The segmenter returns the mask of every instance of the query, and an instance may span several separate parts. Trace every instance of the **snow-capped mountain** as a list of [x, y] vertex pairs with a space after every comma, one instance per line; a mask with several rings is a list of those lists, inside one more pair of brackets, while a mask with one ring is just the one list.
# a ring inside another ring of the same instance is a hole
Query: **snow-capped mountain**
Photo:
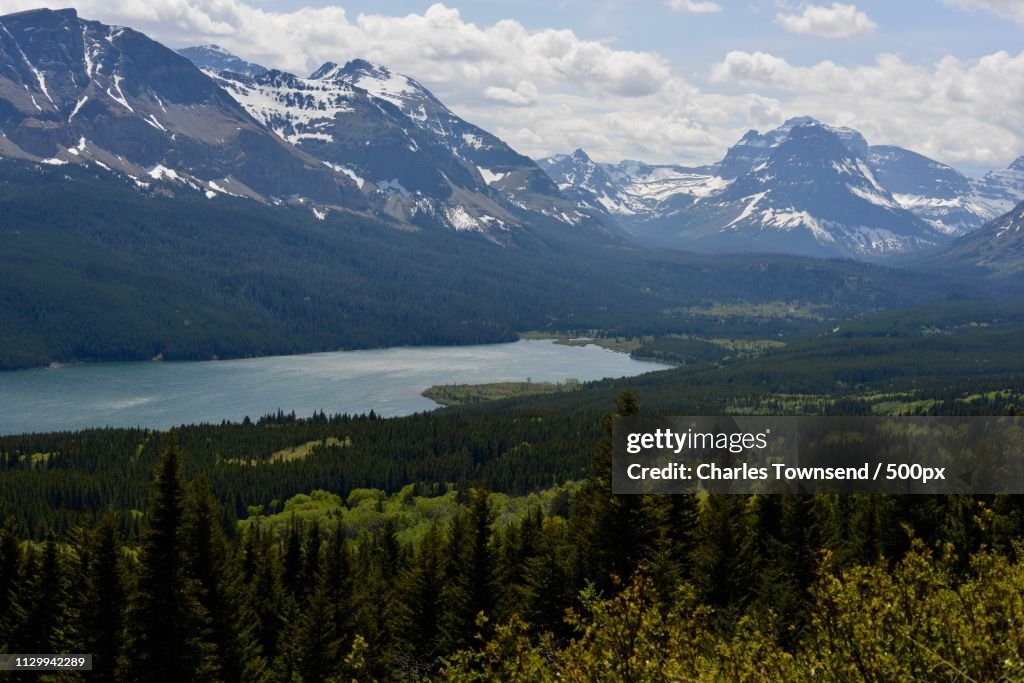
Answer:
[[408, 77], [362, 60], [354, 60], [342, 66], [328, 62], [305, 78], [273, 69], [250, 77], [231, 71], [206, 70], [253, 117], [281, 138], [355, 181], [373, 205], [396, 220], [424, 226], [437, 225], [496, 236], [539, 218], [575, 226], [585, 222], [589, 227], [597, 224], [577, 203], [567, 200], [532, 160], [517, 153], [496, 137], [456, 116], [422, 85]]
[[640, 225], [649, 220], [673, 215], [693, 204], [696, 200], [720, 190], [731, 182], [716, 175], [713, 169], [663, 165], [651, 165], [636, 161], [624, 161], [615, 165], [595, 163], [583, 150], [578, 149], [571, 155], [560, 155], [540, 160], [540, 165], [558, 184], [563, 193], [574, 198], [584, 206], [602, 208], [627, 227]]
[[890, 192], [899, 204], [925, 220], [938, 230], [952, 234], [963, 234], [979, 227], [994, 216], [985, 206], [975, 201], [970, 180], [950, 166], [940, 163], [916, 153], [896, 146], [871, 146], [867, 158], [879, 182]]
[[972, 198], [976, 203], [994, 216], [999, 216], [1010, 211], [1020, 202], [1024, 199], [1024, 155], [1016, 159], [1008, 168], [989, 172], [983, 178], [972, 183]]
[[988, 175], [985, 181], [973, 182], [950, 167], [896, 146], [870, 146], [858, 131], [828, 126], [808, 117], [799, 117], [763, 134], [756, 131], [748, 131], [717, 165], [695, 168], [626, 161], [616, 165], [595, 163], [582, 151], [540, 160], [541, 167], [581, 205], [602, 207], [639, 239], [686, 248], [795, 250], [804, 253], [875, 256], [933, 246], [974, 229], [996, 216], [996, 209], [1011, 198], [1024, 199], [1024, 174], [1013, 169]]
[[957, 263], [993, 271], [1002, 275], [1024, 275], [1024, 201], [1009, 212], [988, 223], [978, 230], [957, 240], [942, 256], [943, 264]]
[[83, 163], [130, 176], [140, 185], [157, 182], [204, 192], [209, 196], [229, 194], [265, 199], [307, 197], [323, 205], [362, 209], [368, 204], [354, 182], [288, 144], [262, 126], [189, 60], [133, 30], [79, 19], [74, 10], [38, 10], [0, 16], [0, 154], [48, 164]]
[[592, 207], [596, 204], [611, 213], [629, 213], [617, 198], [621, 189], [601, 166], [593, 162], [582, 149], [577, 149], [573, 154], [557, 156], [540, 161], [547, 175], [557, 182], [559, 188], [565, 196], [577, 200], [580, 205]]
[[562, 198], [557, 188], [543, 171], [529, 158], [516, 152], [497, 137], [457, 116], [449, 110], [423, 86], [413, 79], [362, 60], [354, 60], [341, 67], [326, 65], [320, 70], [331, 69], [323, 78], [334, 78], [366, 91], [375, 99], [387, 101], [397, 107], [420, 129], [431, 132], [451, 148], [454, 153], [476, 166], [489, 186], [493, 187], [514, 203], [529, 205], [540, 197], [542, 203], [554, 198]]
[[176, 51], [201, 68], [216, 71], [228, 71], [247, 76], [259, 76], [269, 71], [265, 67], [242, 59], [215, 44], [211, 45], [188, 47]]
[[647, 228], [652, 238], [662, 241], [684, 237], [705, 248], [768, 251], [774, 250], [812, 254], [866, 257], [903, 253], [938, 244], [944, 235], [900, 206], [875, 177], [866, 160], [856, 153], [841, 136], [824, 125], [794, 125], [784, 139], [772, 147], [769, 156], [716, 193], [700, 200], [676, 219], [656, 221]]
[[762, 134], [755, 130], [748, 131], [737, 144], [730, 148], [724, 158], [716, 167], [716, 174], [725, 179], [735, 179], [768, 160], [774, 149], [787, 140], [796, 127], [815, 126], [825, 129], [834, 135], [857, 155], [866, 156], [868, 146], [862, 135], [853, 129], [827, 126], [810, 117], [796, 117], [786, 121], [780, 127]]

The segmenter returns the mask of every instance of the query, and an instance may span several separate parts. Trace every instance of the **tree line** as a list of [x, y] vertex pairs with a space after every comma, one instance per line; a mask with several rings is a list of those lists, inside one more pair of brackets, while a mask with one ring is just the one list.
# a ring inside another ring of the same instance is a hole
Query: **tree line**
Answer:
[[[560, 510], [537, 506], [510, 523], [500, 524], [484, 487], [461, 488], [459, 511], [448, 522], [434, 522], [415, 544], [402, 543], [391, 520], [353, 536], [340, 517], [294, 518], [281, 531], [250, 523], [241, 534], [228, 524], [206, 476], [185, 477], [187, 452], [173, 435], [162, 442], [137, 540], [127, 543], [113, 515], [32, 541], [20, 540], [13, 519], [0, 530], [0, 642], [5, 652], [89, 652], [95, 655], [92, 678], [121, 681], [552, 680], [658, 680], [742, 678], [794, 680], [813, 670], [829, 680], [994, 680], [1024, 671], [1024, 642], [1015, 613], [1024, 603], [1024, 572], [1017, 553], [1024, 524], [1024, 502], [1013, 496], [614, 496], [610, 494], [611, 441], [605, 435], [592, 452], [591, 475]], [[628, 391], [617, 399], [615, 414], [635, 415], [640, 408]]]

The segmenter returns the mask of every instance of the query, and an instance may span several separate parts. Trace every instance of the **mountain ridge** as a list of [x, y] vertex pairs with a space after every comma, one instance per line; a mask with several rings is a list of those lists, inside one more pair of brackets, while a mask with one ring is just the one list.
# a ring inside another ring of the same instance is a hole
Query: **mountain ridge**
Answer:
[[[982, 180], [971, 180], [953, 168], [903, 148], [887, 145], [871, 146], [857, 130], [827, 126], [810, 117], [797, 117], [768, 132], [748, 131], [718, 163], [699, 167], [645, 164], [635, 161], [596, 164], [583, 150], [538, 160], [539, 165], [558, 183], [561, 190], [585, 206], [601, 206], [637, 239], [658, 245], [713, 250], [797, 250], [801, 253], [874, 258], [938, 247], [1000, 215], [1011, 200], [1024, 200], [1024, 157], [1005, 171], [992, 172]], [[834, 184], [837, 167], [851, 180], [844, 195], [832, 194], [829, 202], [815, 205], [810, 199], [820, 188], [790, 195], [786, 205], [760, 205], [780, 195], [777, 178], [804, 161], [798, 153], [785, 164], [773, 163], [773, 178], [767, 178], [763, 168], [778, 148], [803, 129], [815, 129], [841, 143], [833, 148], [833, 159], [815, 176], [802, 179], [803, 183]], [[851, 208], [837, 223], [834, 209], [837, 201]], [[741, 180], [752, 174], [758, 177], [754, 183]], [[601, 177], [600, 187], [587, 179]]]
[[80, 19], [74, 9], [62, 10], [34, 10], [0, 17], [0, 122], [6, 155], [54, 164], [91, 163], [123, 173], [142, 183], [171, 179], [205, 192], [285, 200], [303, 195], [323, 204], [359, 211], [368, 207], [352, 180], [331, 172], [316, 160], [287, 145], [262, 128], [248, 113], [187, 59], [135, 30]]

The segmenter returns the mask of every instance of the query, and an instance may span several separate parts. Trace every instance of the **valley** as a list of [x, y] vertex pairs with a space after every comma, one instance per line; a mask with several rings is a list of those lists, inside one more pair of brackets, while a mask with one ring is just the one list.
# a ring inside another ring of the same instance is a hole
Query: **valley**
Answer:
[[[42, 673], [41, 680], [333, 683], [339, 681], [1016, 680], [1024, 669], [1023, 503], [1020, 495], [809, 495], [800, 487], [779, 495], [613, 495], [614, 418], [642, 416], [1001, 416], [1013, 438], [995, 445], [1013, 476], [1024, 453], [1024, 300], [1024, 168], [1018, 112], [1021, 87], [1010, 9], [934, 2], [924, 42], [918, 17], [900, 34], [902, 6], [775, 3], [773, 10], [718, 2], [606, 3], [593, 18], [576, 2], [553, 7], [433, 4], [422, 12], [350, 3], [298, 8], [236, 0], [225, 3], [84, 3], [79, 10], [40, 8], [0, 15], [0, 668], [13, 652], [91, 653], [93, 672]], [[985, 27], [972, 41], [942, 27]], [[823, 439], [829, 457], [843, 458], [843, 443]], [[580, 21], [578, 30], [548, 25], [566, 16]], [[932, 38], [961, 46], [942, 57]], [[1001, 51], [980, 57], [973, 52], [992, 41]]]

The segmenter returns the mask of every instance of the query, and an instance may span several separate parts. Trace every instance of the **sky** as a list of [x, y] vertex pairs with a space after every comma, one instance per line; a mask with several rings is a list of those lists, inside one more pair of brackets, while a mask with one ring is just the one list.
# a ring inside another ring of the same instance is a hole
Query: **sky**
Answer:
[[[1024, 153], [1024, 0], [865, 0], [809, 2], [790, 0], [558, 0], [402, 2], [391, 0], [80, 0], [74, 6], [82, 17], [135, 28], [172, 47], [215, 43], [252, 62], [305, 75], [326, 61], [366, 58], [417, 79], [460, 116], [498, 135], [519, 151], [536, 158], [583, 148], [597, 161], [616, 162], [625, 159], [693, 165], [717, 161], [749, 128], [764, 131], [793, 116], [810, 115], [828, 124], [855, 127], [873, 144], [893, 144], [912, 149], [975, 176], [1005, 166]], [[0, 14], [38, 7], [40, 0], [0, 0]]]

